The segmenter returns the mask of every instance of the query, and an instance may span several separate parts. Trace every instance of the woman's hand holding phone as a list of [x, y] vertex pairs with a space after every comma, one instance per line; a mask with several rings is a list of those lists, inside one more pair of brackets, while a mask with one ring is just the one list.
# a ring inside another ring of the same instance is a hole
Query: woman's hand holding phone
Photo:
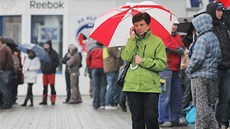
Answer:
[[130, 35], [131, 39], [133, 37], [135, 37], [135, 31], [134, 33], [135, 29], [136, 28], [132, 27], [130, 29]]

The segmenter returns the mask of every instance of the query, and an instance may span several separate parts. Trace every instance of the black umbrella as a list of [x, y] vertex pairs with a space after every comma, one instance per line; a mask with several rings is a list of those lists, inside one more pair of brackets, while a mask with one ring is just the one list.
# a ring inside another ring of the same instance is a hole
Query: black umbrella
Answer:
[[17, 46], [17, 44], [15, 43], [13, 39], [9, 38], [3, 38], [3, 39], [7, 46], [9, 46], [13, 51]]

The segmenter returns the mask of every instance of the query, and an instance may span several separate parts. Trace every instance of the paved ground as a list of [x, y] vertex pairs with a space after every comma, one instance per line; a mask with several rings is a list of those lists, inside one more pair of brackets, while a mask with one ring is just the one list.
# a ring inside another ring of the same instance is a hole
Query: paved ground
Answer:
[[[41, 97], [35, 97], [34, 107], [23, 107], [16, 105], [11, 109], [0, 109], [0, 129], [131, 129], [131, 124], [130, 113], [128, 112], [125, 113], [120, 110], [93, 110], [91, 107], [91, 98], [88, 96], [83, 96], [83, 104], [71, 105], [62, 104], [65, 98], [63, 97], [57, 97], [57, 103], [54, 107], [49, 104], [48, 106], [40, 106], [37, 104], [41, 101]], [[169, 129], [194, 129], [190, 126], [188, 127], [182, 127], [166, 128]], [[19, 97], [18, 103], [20, 104], [23, 103], [24, 97]]]

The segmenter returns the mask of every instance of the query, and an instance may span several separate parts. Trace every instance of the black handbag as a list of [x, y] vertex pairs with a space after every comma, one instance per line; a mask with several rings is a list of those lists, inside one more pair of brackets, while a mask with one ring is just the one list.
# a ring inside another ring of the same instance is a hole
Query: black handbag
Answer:
[[[131, 62], [133, 61], [129, 62], [124, 61], [124, 62], [120, 68], [119, 69], [118, 77], [117, 84], [118, 86], [123, 87], [125, 78], [126, 76], [127, 70], [128, 72], [129, 67], [134, 70], [137, 69], [138, 65], [137, 65], [134, 67], [132, 67], [132, 63]], [[138, 49], [136, 46], [136, 54], [138, 54]]]
[[118, 86], [123, 87], [126, 74], [130, 66], [130, 62], [126, 62], [126, 60], [121, 67], [119, 69], [118, 77], [117, 84]]

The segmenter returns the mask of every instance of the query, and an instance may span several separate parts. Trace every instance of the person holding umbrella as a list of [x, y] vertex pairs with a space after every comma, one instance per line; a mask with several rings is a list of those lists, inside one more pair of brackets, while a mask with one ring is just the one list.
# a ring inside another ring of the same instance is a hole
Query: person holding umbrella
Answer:
[[55, 105], [56, 98], [55, 83], [55, 78], [56, 68], [58, 67], [60, 60], [59, 62], [59, 57], [56, 51], [52, 48], [52, 44], [51, 40], [45, 41], [44, 48], [48, 54], [49, 60], [51, 61], [47, 62], [48, 61], [42, 61], [41, 64], [41, 68], [43, 75], [43, 91], [42, 102], [39, 103], [39, 105], [47, 105], [47, 99], [48, 93], [47, 95], [48, 90], [48, 86], [50, 83], [51, 91], [51, 101], [52, 105]]
[[20, 106], [27, 106], [27, 101], [30, 100], [31, 102], [30, 106], [33, 106], [33, 97], [32, 88], [33, 84], [37, 82], [37, 71], [40, 69], [41, 65], [40, 59], [36, 56], [35, 52], [31, 50], [27, 50], [27, 52], [28, 56], [26, 56], [23, 66], [24, 77], [24, 81], [28, 84], [27, 93], [26, 97], [23, 104]]
[[149, 14], [145, 12], [141, 13], [138, 13], [134, 15], [132, 19], [133, 27], [131, 27], [129, 33], [130, 33], [130, 37], [127, 42], [124, 48], [122, 49], [121, 56], [123, 60], [131, 63], [130, 67], [127, 72], [123, 89], [127, 93], [129, 104], [130, 109], [132, 116], [132, 129], [145, 129], [147, 126], [147, 129], [159, 129], [158, 118], [158, 104], [159, 94], [161, 93], [160, 78], [159, 72], [163, 71], [166, 67], [166, 53], [163, 41], [158, 37], [152, 34], [150, 28], [151, 18]]

